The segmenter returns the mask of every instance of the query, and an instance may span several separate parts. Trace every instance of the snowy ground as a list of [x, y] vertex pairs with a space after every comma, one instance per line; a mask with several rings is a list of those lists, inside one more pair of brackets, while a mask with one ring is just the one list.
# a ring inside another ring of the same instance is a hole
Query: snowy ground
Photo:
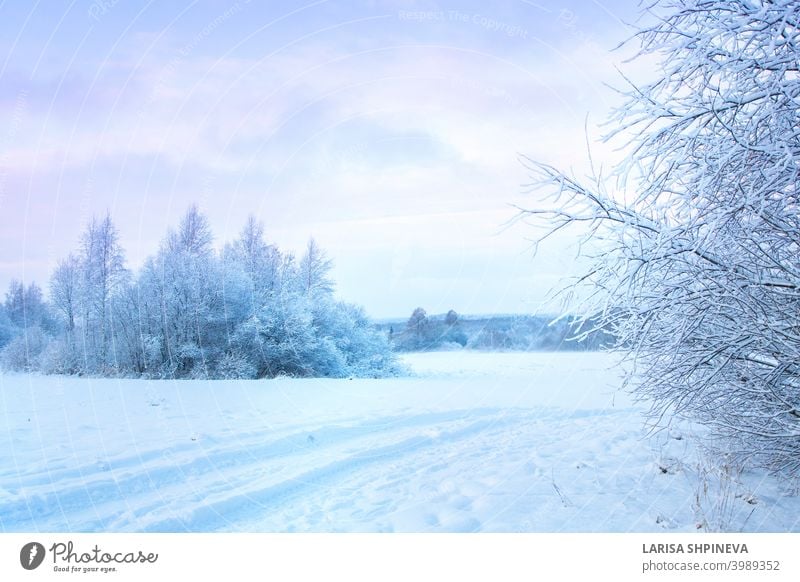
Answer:
[[699, 525], [736, 531], [800, 531], [800, 498], [787, 495], [785, 484], [758, 474], [745, 474], [737, 481], [717, 479], [710, 473], [703, 483], [689, 433], [679, 429], [648, 436], [643, 430], [641, 412], [625, 395], [614, 391], [619, 378], [606, 354], [574, 354], [451, 352], [407, 355], [414, 377], [378, 380], [164, 381], [87, 379], [0, 374], [0, 531], [587, 531], [696, 531]]

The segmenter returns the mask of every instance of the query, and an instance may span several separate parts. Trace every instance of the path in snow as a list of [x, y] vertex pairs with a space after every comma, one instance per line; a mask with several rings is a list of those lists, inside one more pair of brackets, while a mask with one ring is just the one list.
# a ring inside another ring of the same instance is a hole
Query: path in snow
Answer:
[[[704, 515], [697, 513], [697, 485], [690, 442], [680, 433], [644, 435], [640, 410], [612, 388], [619, 382], [608, 355], [450, 352], [407, 356], [416, 377], [381, 380], [161, 381], [84, 379], [17, 375], [0, 376], [0, 524], [2, 531], [633, 531], [694, 530]], [[796, 498], [782, 497], [779, 482], [751, 475], [731, 492], [731, 528], [743, 523], [748, 530], [790, 531], [798, 528]]]

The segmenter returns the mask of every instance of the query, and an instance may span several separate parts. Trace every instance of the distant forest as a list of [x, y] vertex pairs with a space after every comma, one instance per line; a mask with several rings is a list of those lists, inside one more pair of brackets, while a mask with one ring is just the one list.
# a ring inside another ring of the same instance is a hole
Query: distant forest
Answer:
[[397, 351], [429, 351], [447, 349], [542, 351], [591, 351], [605, 348], [614, 344], [614, 336], [603, 330], [594, 330], [595, 322], [572, 316], [568, 317], [525, 315], [462, 316], [452, 310], [445, 314], [429, 316], [422, 307], [414, 310], [409, 319], [381, 322], [378, 326], [387, 336], [393, 349]]

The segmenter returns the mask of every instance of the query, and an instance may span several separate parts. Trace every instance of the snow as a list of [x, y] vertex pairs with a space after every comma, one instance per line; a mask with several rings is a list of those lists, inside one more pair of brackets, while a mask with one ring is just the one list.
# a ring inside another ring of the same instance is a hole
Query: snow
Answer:
[[619, 374], [610, 355], [595, 353], [482, 353], [462, 351], [405, 355], [412, 376], [388, 379], [279, 379], [255, 381], [161, 381], [81, 378], [12, 374], [0, 375], [0, 531], [259, 531], [448, 531], [557, 532], [696, 531], [698, 526], [747, 531], [797, 531], [800, 515], [799, 497], [787, 495], [785, 483], [760, 474], [746, 474], [737, 480], [697, 479], [704, 472], [687, 426], [649, 435], [643, 428], [642, 409], [618, 390]]

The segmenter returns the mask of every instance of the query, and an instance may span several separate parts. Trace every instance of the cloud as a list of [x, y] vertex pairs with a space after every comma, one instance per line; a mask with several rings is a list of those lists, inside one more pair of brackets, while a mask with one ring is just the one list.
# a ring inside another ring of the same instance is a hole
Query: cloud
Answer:
[[[566, 22], [556, 6], [461, 4], [441, 20], [420, 21], [400, 18], [400, 11], [436, 9], [431, 3], [376, 2], [359, 6], [324, 2], [269, 25], [291, 9], [282, 6], [267, 18], [249, 3], [228, 14], [217, 6], [176, 16], [169, 27], [144, 19], [94, 58], [63, 56], [64, 70], [49, 65], [34, 77], [13, 66], [1, 76], [0, 118], [14, 121], [0, 126], [0, 178], [5, 192], [3, 230], [18, 238], [35, 231], [42, 242], [28, 238], [21, 259], [38, 266], [49, 260], [45, 247], [70, 248], [91, 213], [114, 212], [132, 262], [141, 262], [189, 203], [197, 200], [210, 215], [219, 243], [234, 236], [249, 211], [261, 216], [275, 242], [297, 249], [311, 233], [335, 253], [380, 256], [376, 276], [393, 281], [403, 252], [425, 248], [444, 253], [463, 266], [451, 276], [480, 281], [487, 263], [505, 266], [507, 281], [524, 278], [516, 258], [503, 261], [503, 253], [520, 253], [525, 240], [492, 236], [513, 213], [509, 205], [531, 200], [520, 189], [527, 176], [516, 158], [520, 153], [586, 172], [584, 121], [588, 111], [599, 120], [615, 98], [602, 84], [613, 71], [613, 60], [597, 47], [610, 45], [586, 21]], [[358, 289], [357, 269], [344, 269], [342, 289]], [[419, 291], [426, 277], [403, 277]], [[367, 306], [388, 304], [376, 290]], [[604, 161], [614, 153], [597, 145], [597, 157]], [[111, 11], [104, 17], [111, 26], [123, 14]], [[509, 35], [504, 23], [526, 33]], [[0, 283], [11, 274], [0, 266]], [[25, 234], [17, 228], [23, 222], [32, 228]], [[497, 249], [489, 260], [482, 248]]]

